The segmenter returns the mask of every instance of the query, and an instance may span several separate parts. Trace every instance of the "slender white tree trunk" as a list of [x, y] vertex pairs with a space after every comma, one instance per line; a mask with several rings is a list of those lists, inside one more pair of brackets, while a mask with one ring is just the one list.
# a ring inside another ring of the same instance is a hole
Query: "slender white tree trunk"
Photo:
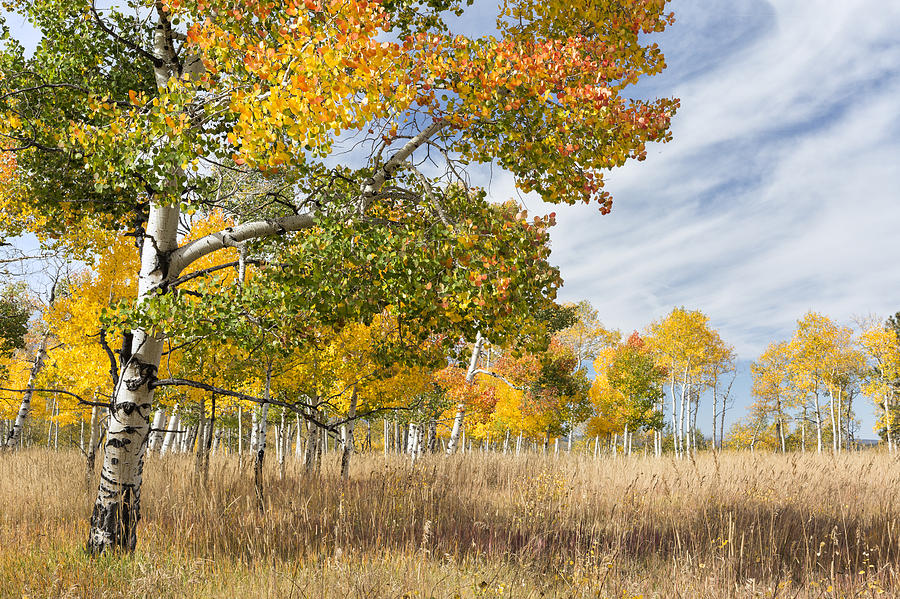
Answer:
[[679, 432], [678, 436], [679, 444], [679, 456], [683, 456], [687, 447], [687, 441], [685, 433], [685, 415], [687, 399], [687, 391], [688, 387], [687, 382], [687, 373], [688, 369], [686, 365], [684, 374], [684, 378], [681, 382], [681, 391], [679, 409], [678, 428]]
[[287, 440], [289, 437], [286, 425], [286, 419], [285, 410], [282, 409], [280, 424], [278, 428], [278, 445], [277, 454], [280, 480], [284, 480], [285, 476], [285, 455], [287, 451]]
[[805, 453], [806, 449], [806, 436], [805, 431], [806, 427], [807, 413], [806, 407], [804, 405], [801, 423], [801, 453]]
[[407, 439], [405, 452], [412, 455], [415, 442], [415, 426], [413, 422], [409, 422], [407, 429]]
[[[844, 445], [844, 425], [842, 424], [843, 418], [842, 416], [843, 412], [844, 390], [838, 387], [837, 423], [838, 425], [837, 429], [838, 433], [838, 453], [840, 453]], [[850, 424], [848, 420], [847, 427], [849, 430]]]
[[303, 424], [300, 420], [300, 414], [297, 414], [297, 438], [296, 443], [298, 444], [294, 448], [294, 458], [299, 462], [303, 455]]
[[256, 433], [256, 445], [254, 453], [254, 484], [257, 496], [258, 503], [258, 507], [261, 511], [264, 509], [263, 488], [263, 470], [266, 446], [267, 426], [267, 418], [270, 405], [268, 401], [270, 397], [272, 366], [271, 358], [267, 363], [266, 375], [264, 389], [264, 398], [266, 401], [262, 405], [259, 411], [259, 417], [255, 431]]
[[269, 409], [269, 404], [265, 403], [260, 406], [258, 419], [254, 430], [255, 434], [255, 443], [252, 448], [254, 456], [254, 467], [261, 471], [264, 461], [266, 447], [267, 429], [267, 421]]
[[352, 391], [350, 404], [348, 412], [348, 417], [352, 420], [342, 429], [345, 431], [343, 452], [341, 462], [341, 479], [346, 482], [349, 478], [349, 470], [350, 462], [354, 447], [354, 441], [353, 437], [354, 431], [354, 419], [356, 415], [357, 401], [357, 390], [355, 385]]
[[837, 454], [838, 450], [839, 436], [839, 431], [836, 419], [835, 411], [836, 403], [836, 398], [833, 389], [829, 389], [829, 406], [832, 429], [832, 451]]
[[886, 435], [889, 453], [893, 453], [894, 449], [894, 445], [892, 433], [892, 418], [890, 401], [889, 400], [890, 394], [886, 394], [884, 401]]
[[255, 456], [258, 444], [259, 424], [259, 413], [261, 410], [261, 406], [257, 406], [252, 410], [251, 423], [251, 427], [249, 444], [250, 453]]
[[165, 434], [162, 431], [165, 425], [166, 412], [164, 408], [161, 407], [155, 412], [152, 424], [152, 430], [148, 442], [148, 451], [159, 451]]
[[177, 435], [176, 431], [180, 426], [180, 420], [178, 414], [178, 407], [177, 403], [174, 407], [171, 415], [166, 426], [166, 430], [160, 451], [160, 455], [164, 455], [174, 450], [175, 439]]
[[675, 380], [674, 369], [670, 378], [671, 410], [672, 424], [674, 448], [676, 457], [679, 457], [679, 438], [677, 418], [677, 408], [675, 386]]
[[48, 331], [43, 336], [30, 371], [27, 385], [22, 397], [21, 403], [12, 427], [8, 433], [4, 443], [4, 447], [9, 448], [14, 448], [21, 438], [28, 415], [30, 412], [32, 403], [33, 391], [37, 378], [43, 369], [46, 359], [46, 349], [50, 333]]
[[516, 447], [516, 456], [519, 456], [521, 453], [521, 449], [523, 437], [523, 433], [520, 431], [518, 434], [517, 438]]
[[[458, 406], [447, 449], [447, 455], [454, 454], [463, 426], [466, 406], [461, 401]], [[466, 384], [470, 385], [473, 383], [479, 357], [484, 343], [484, 339], [479, 331], [476, 337], [465, 380]]]
[[86, 453], [87, 469], [88, 475], [94, 472], [96, 453], [100, 442], [100, 407], [96, 405], [92, 407], [91, 415], [89, 441]]
[[822, 454], [823, 446], [822, 423], [822, 417], [820, 405], [818, 392], [816, 392], [815, 395], [816, 426], [817, 432], [817, 452]]
[[243, 430], [243, 410], [241, 405], [239, 403], [238, 410], [238, 440], [237, 438], [238, 451], [239, 467], [242, 467], [243, 463], [243, 459], [244, 447], [243, 439], [244, 435]]

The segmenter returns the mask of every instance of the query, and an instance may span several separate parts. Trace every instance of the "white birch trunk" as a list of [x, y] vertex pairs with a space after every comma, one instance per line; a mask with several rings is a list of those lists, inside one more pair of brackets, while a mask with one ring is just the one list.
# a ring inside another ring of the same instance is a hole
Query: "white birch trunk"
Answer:
[[671, 408], [672, 414], [672, 419], [673, 439], [676, 458], [679, 454], [679, 443], [677, 419], [677, 409], [675, 387], [675, 380], [674, 369], [670, 379]]
[[243, 430], [243, 410], [241, 405], [239, 403], [238, 410], [238, 436], [237, 443], [238, 447], [237, 451], [238, 451], [239, 466], [242, 467], [243, 463], [243, 459], [244, 447], [243, 439], [244, 435]]
[[219, 445], [223, 434], [223, 430], [220, 426], [216, 426], [214, 432], [213, 440], [211, 450], [211, 455], [216, 455], [218, 450]]
[[92, 407], [89, 438], [86, 456], [88, 474], [92, 474], [95, 466], [96, 452], [98, 448], [100, 440], [100, 407], [96, 405]]
[[177, 435], [176, 431], [180, 426], [180, 420], [177, 413], [178, 405], [176, 404], [166, 426], [166, 431], [160, 451], [160, 455], [164, 455], [167, 453], [172, 452], [175, 448], [175, 442]]
[[[838, 398], [837, 413], [838, 429], [838, 453], [841, 453], [841, 449], [843, 449], [843, 443], [844, 439], [843, 432], [844, 427], [842, 423], [843, 417], [841, 417], [844, 398], [844, 390], [838, 387]], [[847, 427], [849, 430], [849, 421]]]
[[278, 444], [278, 459], [279, 475], [281, 480], [284, 480], [286, 472], [285, 458], [288, 448], [289, 432], [287, 427], [285, 410], [282, 408], [281, 421], [278, 429], [279, 433]]
[[836, 400], [833, 389], [829, 389], [829, 403], [830, 417], [832, 428], [832, 449], [833, 453], [838, 453], [839, 434], [835, 412], [835, 406]]
[[354, 385], [352, 392], [348, 415], [350, 422], [345, 426], [341, 428], [344, 433], [344, 444], [341, 462], [341, 477], [343, 481], [349, 480], [349, 469], [351, 457], [354, 450], [354, 427], [357, 404], [357, 390]]
[[678, 437], [679, 441], [679, 456], [683, 457], [687, 448], [687, 441], [685, 434], [685, 411], [687, 399], [687, 387], [688, 367], [686, 366], [682, 381], [681, 382], [681, 389], [679, 409], [678, 427], [679, 431]]
[[[460, 435], [463, 430], [463, 425], [466, 407], [464, 403], [459, 402], [447, 449], [447, 454], [450, 455], [455, 452]], [[484, 341], [481, 332], [477, 333], [465, 380], [467, 385], [471, 385], [473, 383], [478, 361]]]
[[254, 465], [255, 469], [262, 470], [265, 455], [267, 432], [267, 419], [270, 405], [265, 403], [260, 406], [258, 420], [254, 429], [255, 435], [255, 444], [252, 448], [254, 459]]
[[412, 454], [415, 442], [415, 426], [413, 422], [410, 422], [408, 425], [406, 449], [405, 450], [407, 454]]
[[250, 453], [255, 456], [258, 444], [259, 413], [261, 410], [261, 406], [256, 406], [252, 411], [251, 422], [250, 441]]
[[302, 428], [303, 430], [301, 419], [299, 413], [296, 417], [296, 428], [295, 451], [295, 459], [300, 461], [302, 457]]
[[520, 431], [517, 437], [516, 448], [516, 456], [519, 456], [521, 453], [521, 449], [523, 437], [523, 433]]
[[148, 442], [148, 451], [157, 451], [160, 449], [164, 434], [162, 431], [165, 425], [166, 411], [161, 407], [155, 412], [152, 424], [152, 430]]
[[265, 401], [260, 408], [258, 422], [255, 428], [256, 436], [256, 446], [254, 449], [254, 485], [257, 495], [258, 507], [261, 512], [264, 508], [263, 489], [263, 470], [266, 446], [267, 428], [267, 418], [270, 405], [268, 402], [270, 396], [272, 365], [272, 361], [268, 360], [264, 389], [264, 397]]
[[890, 394], [886, 394], [884, 401], [886, 435], [889, 453], [893, 453], [894, 449], [894, 444], [892, 434], [892, 418], [890, 400], [889, 402]]
[[[162, 354], [163, 342], [162, 332], [137, 329], [132, 332], [129, 356], [123, 356], [120, 379], [111, 401], [109, 425], [99, 488], [92, 516], [88, 545], [91, 553], [99, 553], [113, 547], [119, 547], [132, 552], [136, 544], [136, 529], [140, 516], [140, 492], [153, 392], [150, 385], [155, 378]], [[177, 247], [176, 241], [179, 213], [177, 205], [164, 207], [153, 200], [150, 207], [150, 213], [142, 249], [137, 302], [141, 303], [150, 298], [169, 275], [169, 256]]]
[[9, 448], [14, 448], [21, 438], [28, 415], [30, 413], [34, 388], [36, 380], [44, 366], [46, 358], [46, 349], [50, 333], [48, 331], [43, 336], [30, 371], [26, 391], [24, 391], [18, 412], [4, 443], [4, 447]]
[[818, 391], [816, 391], [815, 396], [816, 425], [817, 433], [817, 452], [822, 454], [823, 447], [822, 424], [822, 418]]

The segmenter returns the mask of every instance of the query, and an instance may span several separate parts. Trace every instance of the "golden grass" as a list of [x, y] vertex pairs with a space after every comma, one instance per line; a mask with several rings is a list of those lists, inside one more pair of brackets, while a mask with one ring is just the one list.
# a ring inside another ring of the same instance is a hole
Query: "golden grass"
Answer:
[[672, 459], [508, 456], [475, 453], [448, 459], [438, 456], [422, 458], [412, 469], [406, 459], [369, 455], [355, 456], [351, 482], [341, 486], [336, 455], [328, 456], [319, 477], [303, 477], [293, 465], [282, 482], [274, 470], [267, 472], [266, 512], [258, 512], [250, 469], [239, 470], [236, 458], [214, 458], [208, 488], [195, 480], [192, 457], [151, 458], [147, 461], [138, 551], [132, 556], [111, 555], [92, 560], [82, 550], [96, 482], [83, 479], [83, 464], [77, 453], [32, 450], [0, 455], [0, 597], [581, 597], [900, 597], [900, 460], [877, 452], [837, 456], [741, 454], [703, 455], [691, 462]]

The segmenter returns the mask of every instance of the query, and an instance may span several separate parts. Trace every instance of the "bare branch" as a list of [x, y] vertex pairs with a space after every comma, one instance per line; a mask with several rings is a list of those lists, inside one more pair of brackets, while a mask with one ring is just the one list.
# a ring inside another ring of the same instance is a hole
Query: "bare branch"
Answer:
[[159, 68], [164, 65], [164, 61], [160, 58], [153, 55], [153, 54], [137, 44], [119, 35], [110, 27], [105, 24], [96, 8], [95, 0], [91, 1], [91, 11], [98, 26], [102, 30], [115, 40], [136, 52], [151, 62], [155, 68]]
[[109, 403], [88, 401], [84, 399], [75, 393], [63, 390], [44, 388], [17, 389], [0, 387], [0, 391], [4, 391], [18, 393], [24, 393], [28, 391], [42, 393], [51, 393], [62, 394], [74, 397], [78, 400], [79, 404], [91, 406], [105, 407], [109, 407]]
[[479, 369], [478, 369], [473, 372], [473, 374], [482, 374], [490, 376], [501, 380], [505, 383], [510, 387], [517, 390], [526, 391], [530, 388], [527, 386], [518, 386], [513, 383], [503, 376], [495, 372]]

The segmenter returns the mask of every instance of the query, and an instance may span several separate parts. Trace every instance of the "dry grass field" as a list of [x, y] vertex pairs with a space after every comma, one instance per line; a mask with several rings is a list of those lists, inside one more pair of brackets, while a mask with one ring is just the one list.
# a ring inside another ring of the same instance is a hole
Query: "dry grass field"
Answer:
[[426, 457], [411, 468], [407, 460], [373, 455], [355, 456], [351, 482], [341, 486], [336, 455], [329, 456], [319, 477], [302, 476], [290, 467], [283, 481], [274, 469], [266, 472], [265, 511], [259, 511], [249, 469], [240, 470], [236, 458], [214, 458], [207, 487], [194, 478], [191, 457], [151, 458], [147, 461], [138, 551], [132, 556], [110, 555], [91, 560], [82, 550], [96, 481], [85, 481], [83, 461], [78, 454], [33, 450], [0, 455], [0, 597], [284, 597], [311, 598], [596, 597], [623, 598], [677, 597], [724, 598], [900, 597], [900, 460], [875, 452], [838, 456], [743, 454], [701, 455], [696, 461], [646, 458], [520, 457], [474, 453], [452, 458]]

